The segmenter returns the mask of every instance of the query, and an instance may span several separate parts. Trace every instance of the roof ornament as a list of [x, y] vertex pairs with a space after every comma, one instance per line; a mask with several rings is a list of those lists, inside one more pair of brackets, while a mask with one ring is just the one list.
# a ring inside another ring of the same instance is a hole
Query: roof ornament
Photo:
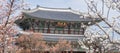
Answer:
[[31, 8], [28, 8], [28, 10], [31, 10]]
[[70, 6], [68, 9], [72, 9]]
[[25, 10], [25, 8], [21, 8], [24, 10]]
[[37, 5], [36, 8], [40, 7], [40, 5]]

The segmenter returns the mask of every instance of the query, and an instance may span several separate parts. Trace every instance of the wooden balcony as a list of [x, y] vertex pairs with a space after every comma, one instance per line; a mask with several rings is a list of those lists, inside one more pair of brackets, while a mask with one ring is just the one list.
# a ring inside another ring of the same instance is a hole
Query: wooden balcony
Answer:
[[33, 29], [35, 33], [36, 32], [46, 33], [57, 34], [67, 34], [72, 35], [70, 34], [79, 35], [84, 35], [84, 29], [80, 28], [82, 29], [69, 29], [71, 30], [67, 29], [55, 28], [48, 28], [50, 29], [46, 28], [35, 28]]

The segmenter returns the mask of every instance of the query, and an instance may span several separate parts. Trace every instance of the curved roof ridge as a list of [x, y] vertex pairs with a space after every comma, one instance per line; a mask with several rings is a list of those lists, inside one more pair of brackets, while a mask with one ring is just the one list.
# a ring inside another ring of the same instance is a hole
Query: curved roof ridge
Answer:
[[54, 8], [44, 7], [38, 6], [40, 7], [37, 7], [33, 9], [24, 9], [23, 12], [27, 12], [30, 13], [40, 10], [52, 11], [65, 12], [69, 12], [77, 14], [81, 15], [80, 14], [80, 12], [72, 9], [70, 8]]
[[55, 8], [47, 7], [39, 6], [36, 8], [42, 8], [53, 9], [65, 10], [69, 10], [69, 8]]

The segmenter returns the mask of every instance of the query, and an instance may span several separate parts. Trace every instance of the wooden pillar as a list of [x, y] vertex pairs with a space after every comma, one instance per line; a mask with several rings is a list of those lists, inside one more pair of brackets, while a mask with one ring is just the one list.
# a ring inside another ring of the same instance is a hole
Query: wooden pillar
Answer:
[[70, 30], [71, 26], [69, 22], [68, 27], [68, 34], [71, 34], [71, 28]]
[[42, 30], [42, 33], [44, 33], [44, 27]]
[[47, 25], [48, 30], [47, 28], [47, 33], [50, 33], [50, 22], [47, 22], [48, 27]]
[[75, 32], [75, 28], [73, 32], [75, 35], [76, 30]]
[[31, 27], [31, 31], [34, 32], [35, 32], [34, 29], [34, 25], [33, 27], [34, 23], [33, 25], [34, 20], [33, 22], [30, 18], [29, 20]]
[[54, 35], [56, 33], [56, 29], [54, 29]]
[[85, 29], [83, 27], [82, 30], [82, 36], [84, 33]]
[[78, 36], [80, 33], [80, 28], [78, 31]]
[[65, 31], [64, 30], [63, 28], [63, 35]]

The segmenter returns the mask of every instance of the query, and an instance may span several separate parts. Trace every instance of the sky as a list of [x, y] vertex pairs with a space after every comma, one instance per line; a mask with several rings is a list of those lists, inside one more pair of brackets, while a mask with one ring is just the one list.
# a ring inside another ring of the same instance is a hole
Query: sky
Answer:
[[[37, 5], [44, 7], [57, 8], [73, 8], [71, 9], [76, 10], [82, 12], [87, 12], [88, 8], [87, 10], [87, 3], [86, 5], [85, 0], [68, 0], [70, 1], [66, 0], [25, 0], [25, 3], [26, 1], [29, 5], [29, 8], [36, 8]], [[98, 4], [98, 9], [101, 11], [102, 8], [100, 8], [101, 6], [101, 1], [100, 0], [96, 0], [96, 1]], [[110, 11], [111, 15], [110, 13], [110, 16], [114, 16], [118, 13], [114, 13], [114, 11]], [[107, 12], [108, 8], [104, 8], [106, 9], [103, 11]], [[106, 13], [105, 15], [107, 15]]]
[[37, 4], [38, 5], [45, 7], [59, 8], [69, 8], [69, 7], [75, 10], [80, 11], [86, 11], [87, 9], [86, 5], [84, 1], [85, 0], [68, 0], [70, 1], [66, 0], [26, 0], [26, 2], [30, 4], [30, 8], [35, 8]]

